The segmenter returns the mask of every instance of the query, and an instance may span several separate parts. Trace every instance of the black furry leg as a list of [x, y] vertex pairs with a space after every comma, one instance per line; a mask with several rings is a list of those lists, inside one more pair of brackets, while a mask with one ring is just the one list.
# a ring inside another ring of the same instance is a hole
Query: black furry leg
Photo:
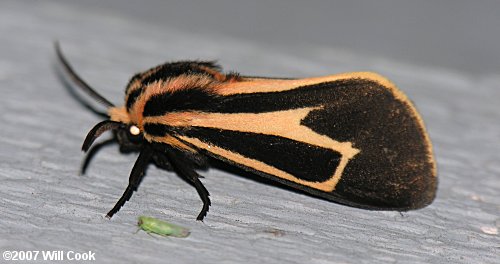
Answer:
[[191, 164], [181, 155], [172, 150], [168, 150], [167, 153], [169, 159], [172, 165], [179, 175], [183, 177], [193, 185], [196, 189], [203, 203], [203, 207], [198, 216], [197, 215], [197, 220], [202, 221], [206, 215], [209, 210], [209, 206], [212, 204], [209, 198], [209, 193], [202, 183], [199, 178], [201, 177], [192, 167], [187, 164]]
[[130, 175], [129, 180], [129, 184], [126, 189], [122, 196], [112, 209], [107, 213], [107, 217], [110, 218], [117, 212], [118, 212], [123, 205], [130, 199], [134, 191], [136, 191], [145, 173], [146, 168], [150, 161], [153, 152], [151, 148], [146, 145], [141, 151], [138, 158], [135, 163]]
[[94, 145], [92, 148], [90, 148], [81, 164], [80, 171], [80, 175], [84, 175], [88, 166], [98, 151], [104, 147], [116, 143], [115, 139], [109, 139], [107, 140]]
[[197, 215], [197, 220], [202, 221], [206, 215], [209, 210], [209, 205], [210, 207], [211, 203], [209, 196], [210, 195], [208, 191], [199, 179], [197, 177], [193, 183], [200, 197], [203, 202], [203, 207], [198, 216]]

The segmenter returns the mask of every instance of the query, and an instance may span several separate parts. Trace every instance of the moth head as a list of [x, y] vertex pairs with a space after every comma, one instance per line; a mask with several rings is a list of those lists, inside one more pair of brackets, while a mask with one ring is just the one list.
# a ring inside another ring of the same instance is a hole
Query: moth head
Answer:
[[111, 119], [105, 120], [97, 124], [90, 130], [85, 139], [82, 148], [83, 151], [88, 151], [96, 139], [105, 132], [110, 130], [114, 132], [116, 138], [120, 146], [120, 150], [125, 152], [141, 150], [146, 142], [144, 139], [142, 131], [137, 125], [130, 121], [128, 113], [124, 107], [115, 107], [115, 105], [98, 93], [91, 87], [78, 75], [76, 73], [63, 55], [58, 43], [56, 41], [55, 46], [57, 55], [64, 69], [75, 84], [77, 85], [85, 92], [98, 102], [107, 108], [108, 115]]
[[128, 152], [137, 151], [141, 150], [146, 143], [142, 132], [137, 125], [133, 124], [120, 122], [111, 120], [106, 120], [97, 124], [90, 130], [85, 139], [82, 148], [83, 151], [87, 152], [93, 143], [100, 135], [109, 130], [113, 131], [116, 138], [120, 146], [120, 150], [123, 152]]
[[110, 118], [107, 123], [116, 123], [116, 128], [110, 128], [114, 133], [115, 137], [118, 142], [120, 146], [120, 151], [125, 152], [138, 151], [146, 144], [141, 127], [130, 120], [129, 115], [125, 107], [108, 107], [108, 114]]

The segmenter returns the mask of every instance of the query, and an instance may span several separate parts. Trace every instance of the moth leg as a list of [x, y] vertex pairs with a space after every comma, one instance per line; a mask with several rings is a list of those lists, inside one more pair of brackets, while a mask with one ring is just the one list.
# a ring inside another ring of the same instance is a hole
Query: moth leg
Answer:
[[153, 153], [152, 149], [148, 147], [144, 147], [141, 151], [138, 158], [135, 163], [131, 172], [129, 179], [129, 183], [125, 191], [119, 200], [112, 209], [108, 212], [106, 216], [110, 218], [117, 212], [118, 212], [123, 205], [130, 199], [134, 191], [136, 191], [145, 173], [145, 171]]
[[156, 166], [162, 169], [168, 170], [171, 171], [173, 170], [172, 166], [170, 163], [169, 159], [162, 153], [155, 152], [155, 153], [152, 157], [152, 159]]
[[211, 203], [209, 196], [210, 194], [200, 180], [201, 176], [191, 167], [187, 161], [182, 158], [181, 154], [173, 153], [173, 150], [168, 150], [167, 153], [172, 165], [179, 175], [180, 175], [189, 181], [196, 189], [203, 203], [203, 207], [198, 216], [197, 215], [197, 220], [202, 221], [206, 215], [209, 210]]
[[116, 142], [115, 141], [114, 139], [109, 139], [107, 140], [94, 145], [88, 152], [81, 164], [80, 171], [80, 175], [84, 175], [88, 166], [98, 151], [104, 147]]

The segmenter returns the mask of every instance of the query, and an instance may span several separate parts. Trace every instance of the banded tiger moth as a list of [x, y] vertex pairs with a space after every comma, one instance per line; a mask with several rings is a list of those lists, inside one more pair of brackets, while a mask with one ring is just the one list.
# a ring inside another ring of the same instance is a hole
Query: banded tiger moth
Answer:
[[146, 167], [150, 163], [175, 171], [194, 186], [203, 202], [203, 207], [197, 218], [202, 221], [210, 207], [209, 193], [194, 168], [208, 166], [207, 157], [214, 158], [261, 176], [308, 193], [334, 202], [364, 209], [404, 211], [423, 207], [433, 202], [437, 187], [437, 171], [430, 140], [421, 117], [409, 99], [391, 82], [378, 74], [367, 72], [356, 72], [301, 79], [286, 79], [243, 76], [235, 73], [224, 74], [216, 63], [209, 61], [184, 61], [162, 64], [133, 76], [126, 88], [124, 106], [116, 106], [100, 95], [75, 73], [56, 43], [58, 57], [69, 76], [87, 93], [108, 108], [109, 119], [99, 123], [90, 130], [81, 149], [88, 151], [96, 138], [106, 131], [113, 130], [122, 151], [138, 151], [139, 155], [130, 175], [129, 184], [122, 196], [107, 216], [112, 217], [130, 198], [141, 182]]

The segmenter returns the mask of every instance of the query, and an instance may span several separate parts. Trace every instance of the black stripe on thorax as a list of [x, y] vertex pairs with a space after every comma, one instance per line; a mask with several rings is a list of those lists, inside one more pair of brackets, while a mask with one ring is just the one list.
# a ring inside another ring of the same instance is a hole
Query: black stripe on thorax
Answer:
[[[145, 89], [146, 86], [156, 81], [165, 81], [169, 79], [177, 77], [184, 74], [203, 74], [213, 76], [205, 69], [210, 69], [217, 72], [222, 68], [213, 61], [180, 61], [178, 62], [166, 63], [143, 72], [134, 75], [130, 80], [127, 86], [125, 93], [128, 94], [126, 105], [127, 109], [130, 109]], [[140, 86], [130, 93], [131, 85], [137, 81], [140, 81]]]
[[158, 80], [165, 80], [177, 77], [184, 74], [210, 74], [203, 68], [208, 68], [218, 72], [221, 68], [215, 62], [211, 61], [181, 61], [177, 62], [168, 63], [158, 66], [158, 70], [149, 76], [145, 77], [142, 81], [142, 85], [147, 85]]
[[179, 129], [180, 128], [176, 127], [165, 125], [154, 123], [145, 123], [144, 125], [144, 129], [146, 134], [152, 136], [157, 136], [161, 137], [167, 135], [172, 135], [176, 134]]
[[144, 107], [143, 116], [155, 116], [162, 115], [169, 112], [180, 111], [195, 110], [202, 111], [217, 107], [213, 104], [220, 100], [217, 99], [218, 95], [207, 92], [204, 88], [194, 87], [195, 88], [171, 92], [167, 92], [155, 95], [149, 98]]
[[142, 93], [143, 92], [143, 88], [142, 87], [133, 91], [128, 95], [126, 103], [126, 108], [130, 111], [131, 108], [137, 100], [138, 98]]

